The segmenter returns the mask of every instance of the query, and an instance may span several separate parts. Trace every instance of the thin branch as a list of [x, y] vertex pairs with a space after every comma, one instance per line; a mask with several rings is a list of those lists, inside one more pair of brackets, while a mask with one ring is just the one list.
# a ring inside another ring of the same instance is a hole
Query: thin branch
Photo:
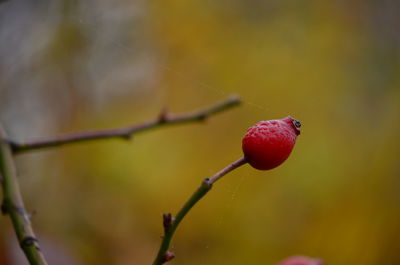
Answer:
[[164, 235], [156, 258], [153, 263], [153, 265], [160, 265], [174, 258], [175, 255], [169, 251], [169, 247], [173, 236], [176, 230], [183, 219], [196, 203], [210, 191], [214, 183], [222, 177], [231, 171], [247, 163], [244, 157], [234, 162], [223, 169], [211, 177], [203, 180], [200, 186], [187, 201], [180, 210], [174, 219], [171, 214], [163, 214]]
[[12, 147], [12, 151], [15, 153], [19, 153], [49, 147], [61, 146], [61, 145], [99, 139], [114, 138], [130, 139], [135, 133], [166, 125], [180, 124], [199, 121], [203, 121], [210, 116], [223, 111], [239, 104], [241, 100], [235, 96], [231, 96], [224, 101], [201, 110], [189, 113], [177, 114], [168, 114], [165, 110], [161, 112], [158, 118], [135, 125], [120, 128], [89, 131], [85, 131], [62, 135], [57, 137], [21, 142], [8, 139], [7, 141]]
[[0, 124], [0, 164], [1, 182], [3, 190], [3, 199], [2, 210], [3, 214], [8, 214], [10, 217], [20, 245], [28, 260], [31, 265], [48, 265], [42, 254], [37, 240], [31, 225], [30, 219], [25, 209], [16, 175], [16, 171], [12, 155], [12, 151], [9, 143], [4, 140], [6, 135]]

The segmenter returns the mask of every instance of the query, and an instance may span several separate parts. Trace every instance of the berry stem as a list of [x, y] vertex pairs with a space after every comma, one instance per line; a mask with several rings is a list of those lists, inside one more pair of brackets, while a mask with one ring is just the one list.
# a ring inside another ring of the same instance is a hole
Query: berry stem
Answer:
[[29, 217], [25, 209], [20, 190], [16, 174], [16, 172], [10, 144], [5, 141], [5, 133], [0, 125], [0, 178], [3, 191], [3, 197], [2, 210], [3, 214], [8, 214], [10, 217], [20, 245], [26, 257], [31, 265], [47, 265], [47, 263], [42, 253], [41, 253], [39, 245], [31, 225]]
[[163, 214], [164, 222], [164, 233], [160, 247], [156, 258], [153, 263], [153, 265], [159, 265], [163, 264], [173, 258], [168, 258], [172, 253], [168, 250], [173, 236], [176, 230], [183, 219], [196, 203], [210, 191], [214, 183], [228, 173], [233, 170], [247, 163], [244, 157], [234, 162], [212, 176], [212, 177], [204, 179], [201, 184], [188, 200], [186, 202], [181, 209], [177, 214], [175, 218], [171, 218], [171, 214]]
[[220, 171], [215, 174], [211, 177], [209, 179], [211, 183], [212, 184], [231, 171], [247, 163], [247, 160], [243, 157], [232, 163]]
[[130, 139], [133, 134], [155, 128], [167, 125], [180, 124], [192, 122], [198, 122], [203, 121], [210, 116], [223, 111], [240, 104], [240, 98], [236, 96], [230, 96], [224, 101], [197, 111], [188, 113], [176, 114], [167, 113], [164, 109], [159, 116], [155, 119], [138, 124], [120, 128], [77, 132], [49, 138], [20, 142], [9, 139], [4, 139], [11, 145], [13, 153], [19, 153], [49, 147], [54, 147], [67, 144], [99, 139], [114, 138]]

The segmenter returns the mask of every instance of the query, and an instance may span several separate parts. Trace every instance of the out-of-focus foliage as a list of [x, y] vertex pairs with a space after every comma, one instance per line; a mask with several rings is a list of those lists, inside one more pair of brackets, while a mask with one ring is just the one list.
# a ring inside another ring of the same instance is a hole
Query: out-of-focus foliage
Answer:
[[[138, 135], [130, 142], [114, 140], [82, 144], [19, 155], [17, 161], [23, 193], [29, 209], [34, 210], [33, 224], [53, 265], [73, 259], [75, 264], [150, 264], [157, 250], [162, 231], [161, 214], [170, 211], [175, 213], [203, 178], [211, 175], [241, 155], [241, 138], [246, 128], [263, 119], [281, 118], [289, 114], [303, 122], [303, 130], [293, 154], [284, 165], [271, 171], [261, 172], [245, 166], [225, 177], [193, 210], [181, 225], [173, 242], [173, 250], [178, 255], [173, 264], [201, 265], [206, 264], [274, 264], [285, 257], [297, 254], [323, 258], [327, 264], [400, 265], [398, 237], [400, 230], [400, 141], [400, 77], [399, 58], [400, 44], [399, 17], [400, 5], [398, 1], [287, 1], [243, 1], [129, 1], [11, 0], [0, 4], [0, 118], [15, 139], [26, 139], [85, 129], [106, 128], [131, 124], [154, 117], [165, 107], [176, 112], [194, 109], [214, 102], [232, 93], [240, 94], [244, 101], [242, 106], [214, 117], [206, 123], [166, 128]], [[9, 220], [4, 217], [0, 219], [0, 263], [10, 265], [20, 253], [14, 240]]]

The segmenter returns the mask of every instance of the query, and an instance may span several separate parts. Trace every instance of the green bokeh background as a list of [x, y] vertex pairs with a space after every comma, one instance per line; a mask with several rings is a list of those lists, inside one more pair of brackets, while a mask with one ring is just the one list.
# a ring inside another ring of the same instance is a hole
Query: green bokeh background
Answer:
[[[212, 104], [232, 94], [240, 95], [243, 101], [241, 106], [210, 118], [207, 122], [158, 129], [134, 136], [132, 141], [109, 140], [73, 145], [18, 155], [17, 163], [23, 194], [29, 210], [35, 210], [33, 224], [44, 245], [44, 251], [56, 265], [68, 259], [74, 264], [151, 264], [158, 248], [162, 231], [161, 213], [177, 211], [203, 178], [211, 175], [241, 156], [241, 138], [247, 128], [260, 120], [280, 118], [291, 115], [303, 122], [302, 133], [290, 158], [282, 166], [270, 171], [258, 171], [246, 165], [226, 176], [190, 213], [179, 228], [172, 244], [177, 257], [172, 264], [209, 265], [274, 264], [288, 256], [299, 254], [323, 258], [328, 265], [396, 265], [400, 264], [400, 160], [400, 131], [399, 4], [395, 1], [246, 1], [242, 0], [226, 1], [41, 1], [35, 6], [11, 0], [0, 5], [1, 14], [13, 14], [14, 19], [0, 21], [0, 117], [12, 136], [21, 140], [87, 129], [111, 128], [132, 124], [155, 117], [164, 107], [173, 112], [189, 111]], [[0, 254], [3, 264], [18, 264], [10, 253], [22, 254], [13, 247], [11, 222], [3, 216], [0, 220]], [[27, 25], [23, 35], [18, 25]]]

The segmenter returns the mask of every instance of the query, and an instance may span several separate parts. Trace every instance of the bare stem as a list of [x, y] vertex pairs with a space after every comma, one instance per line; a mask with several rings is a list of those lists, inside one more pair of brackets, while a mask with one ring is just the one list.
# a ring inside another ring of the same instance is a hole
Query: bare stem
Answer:
[[133, 134], [139, 132], [166, 125], [179, 124], [199, 121], [203, 121], [210, 116], [230, 108], [239, 104], [241, 100], [235, 96], [230, 96], [224, 101], [195, 112], [179, 114], [174, 115], [163, 111], [158, 118], [138, 124], [126, 127], [110, 129], [77, 132], [63, 135], [52, 138], [41, 139], [29, 141], [20, 142], [9, 139], [6, 141], [11, 145], [13, 153], [19, 153], [44, 148], [49, 147], [53, 147], [71, 143], [75, 143], [79, 142], [99, 139], [114, 138], [130, 139]]
[[199, 200], [211, 190], [213, 184], [222, 177], [231, 171], [248, 162], [244, 158], [240, 158], [240, 159], [234, 162], [212, 176], [212, 177], [204, 179], [201, 184], [183, 206], [174, 219], [170, 214], [164, 214], [163, 219], [164, 217], [164, 233], [162, 241], [156, 258], [153, 263], [153, 265], [160, 265], [174, 258], [174, 254], [168, 250], [173, 236], [176, 230], [183, 219], [186, 215]]
[[20, 245], [28, 260], [31, 265], [48, 265], [42, 254], [37, 240], [30, 222], [29, 216], [26, 212], [20, 191], [11, 149], [10, 144], [5, 141], [5, 134], [0, 124], [0, 164], [1, 182], [3, 190], [3, 199], [2, 210], [4, 214], [8, 214], [10, 217]]

